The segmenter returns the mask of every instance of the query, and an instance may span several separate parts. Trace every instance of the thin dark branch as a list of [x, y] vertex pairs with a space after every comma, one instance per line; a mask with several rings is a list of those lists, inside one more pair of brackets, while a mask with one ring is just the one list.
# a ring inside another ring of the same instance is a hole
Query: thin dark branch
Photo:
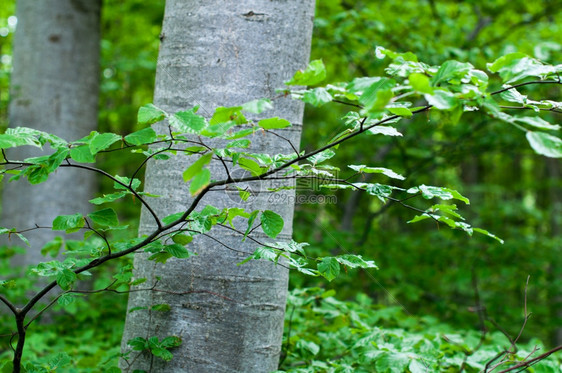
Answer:
[[0, 301], [3, 303], [10, 309], [12, 313], [17, 314], [19, 311], [16, 306], [7, 299], [4, 295], [0, 294]]
[[520, 363], [516, 364], [516, 365], [506, 369], [499, 372], [497, 373], [507, 373], [522, 367], [529, 367], [534, 364], [534, 363], [544, 359], [557, 352], [562, 350], [562, 345], [560, 345], [530, 360], [520, 362]]
[[504, 88], [493, 92], [489, 94], [491, 95], [496, 95], [503, 92], [516, 88], [528, 85], [537, 84], [562, 84], [561, 80], [541, 80], [537, 81], [532, 81], [521, 83]]
[[266, 130], [266, 132], [284, 140], [289, 143], [289, 144], [298, 157], [299, 156], [299, 152], [298, 150], [290, 140], [283, 136], [273, 131]]
[[135, 177], [142, 168], [149, 160], [157, 155], [170, 150], [172, 145], [171, 141], [168, 147], [164, 149], [162, 149], [152, 154], [145, 158], [137, 168], [132, 175], [130, 179], [129, 188], [133, 189], [132, 188], [132, 183]]

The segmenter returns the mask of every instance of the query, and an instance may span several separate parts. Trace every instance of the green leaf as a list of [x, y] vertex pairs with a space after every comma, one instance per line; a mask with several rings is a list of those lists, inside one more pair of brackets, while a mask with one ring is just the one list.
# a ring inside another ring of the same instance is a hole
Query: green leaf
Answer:
[[167, 252], [158, 252], [148, 257], [148, 260], [154, 261], [157, 263], [166, 263], [168, 259], [172, 258], [174, 256], [173, 255]]
[[194, 237], [183, 234], [177, 234], [173, 236], [172, 237], [173, 242], [177, 244], [184, 245], [184, 246], [190, 243], [193, 239], [193, 238]]
[[106, 195], [102, 197], [98, 197], [91, 200], [89, 200], [89, 202], [95, 205], [100, 205], [106, 203], [112, 202], [121, 198], [129, 194], [125, 191], [121, 191], [123, 192], [118, 192]]
[[191, 196], [195, 196], [199, 194], [208, 184], [209, 186], [211, 174], [209, 170], [205, 168], [196, 175], [193, 179], [190, 185], [189, 189]]
[[49, 360], [49, 367], [51, 372], [53, 372], [57, 369], [66, 365], [70, 363], [71, 362], [71, 358], [67, 354], [63, 352], [56, 355], [50, 359]]
[[274, 249], [266, 247], [258, 247], [253, 254], [249, 256], [236, 265], [239, 266], [244, 264], [252, 260], [258, 260], [262, 259], [267, 260], [273, 262], [277, 262], [279, 257], [279, 253]]
[[90, 152], [94, 155], [101, 151], [106, 149], [116, 142], [122, 139], [122, 137], [116, 134], [112, 133], [104, 133], [102, 134], [96, 134], [91, 141], [89, 145]]
[[391, 178], [402, 180], [406, 180], [404, 179], [406, 178], [401, 175], [396, 173], [392, 170], [386, 168], [378, 167], [368, 167], [364, 165], [349, 165], [348, 167], [358, 172], [365, 173], [381, 173], [390, 178]]
[[148, 348], [148, 341], [144, 338], [140, 337], [136, 337], [127, 341], [127, 344], [132, 347], [133, 350], [138, 351], [142, 351]]
[[527, 55], [523, 53], [515, 52], [517, 53], [511, 53], [503, 56], [497, 59], [492, 63], [488, 63], [487, 66], [488, 70], [494, 73], [498, 72], [501, 69], [505, 67], [510, 65], [513, 61], [518, 60], [522, 58], [527, 57]]
[[94, 163], [95, 161], [95, 157], [90, 150], [90, 147], [87, 145], [83, 145], [76, 147], [72, 147], [70, 150], [70, 157], [77, 162], [82, 163]]
[[335, 156], [336, 153], [331, 149], [327, 149], [308, 158], [308, 160], [314, 165], [321, 163]]
[[247, 158], [240, 158], [238, 161], [238, 165], [243, 169], [247, 170], [248, 172], [249, 170], [252, 175], [253, 176], [258, 176], [264, 173], [265, 169], [261, 167], [258, 163], [251, 159]]
[[166, 117], [166, 113], [162, 110], [152, 104], [148, 104], [141, 107], [138, 112], [137, 122], [142, 125], [147, 126], [160, 121]]
[[339, 275], [340, 271], [340, 264], [335, 257], [324, 257], [318, 264], [317, 268], [320, 274], [324, 277], [329, 281], [331, 281]]
[[253, 226], [253, 224], [256, 218], [259, 213], [259, 210], [256, 210], [251, 213], [250, 214], [248, 218], [248, 225], [243, 238], [243, 242], [245, 240], [251, 230]]
[[241, 112], [243, 106], [236, 106], [234, 107], [217, 107], [212, 117], [209, 121], [210, 125], [222, 124], [225, 123], [232, 122], [236, 124], [244, 124], [248, 122]]
[[57, 236], [52, 240], [46, 243], [41, 250], [41, 255], [46, 256], [50, 254], [52, 257], [56, 257], [58, 254], [64, 242], [62, 238]]
[[559, 130], [561, 126], [551, 124], [543, 119], [539, 117], [514, 117], [514, 121], [519, 123], [523, 123], [537, 128], [549, 130]]
[[488, 64], [488, 69], [493, 72], [498, 72], [500, 76], [507, 84], [511, 84], [529, 77], [537, 77], [544, 80], [547, 76], [558, 72], [557, 67], [543, 64], [543, 63], [522, 53], [513, 53], [505, 56], [501, 57], [491, 64]]
[[378, 266], [372, 261], [366, 261], [359, 255], [345, 254], [347, 255], [341, 255], [336, 257], [336, 260], [342, 265], [346, 266], [350, 268], [374, 268], [378, 269]]
[[67, 233], [75, 232], [81, 229], [85, 224], [84, 217], [80, 214], [75, 214], [73, 215], [65, 215], [57, 216], [53, 221], [53, 225], [52, 230], [63, 230]]
[[530, 145], [536, 153], [543, 155], [547, 157], [556, 158], [562, 158], [562, 140], [559, 138], [543, 132], [535, 132], [529, 131], [526, 133], [526, 137]]
[[152, 143], [157, 137], [156, 132], [152, 128], [148, 127], [132, 133], [128, 135], [124, 138], [127, 143], [133, 145], [142, 145]]
[[169, 336], [160, 341], [160, 346], [164, 348], [174, 348], [179, 346], [182, 344], [182, 340], [180, 337], [176, 336]]
[[261, 215], [260, 218], [263, 230], [269, 237], [274, 238], [281, 232], [284, 226], [284, 222], [281, 216], [274, 212], [270, 210], [264, 210]]
[[363, 104], [368, 111], [383, 109], [388, 102], [389, 102], [393, 95], [391, 89], [396, 85], [396, 81], [392, 79], [384, 77], [370, 77], [366, 78], [355, 78], [348, 86], [348, 90], [354, 93], [361, 94], [358, 101]]
[[194, 254], [190, 252], [182, 245], [178, 244], [173, 244], [171, 245], [166, 245], [164, 250], [172, 255], [177, 258], [188, 258]]
[[322, 60], [315, 60], [310, 62], [308, 66], [304, 71], [300, 70], [296, 72], [291, 80], [284, 83], [287, 85], [292, 85], [309, 86], [317, 84], [323, 81], [326, 77], [326, 70]]
[[202, 156], [183, 172], [183, 179], [186, 183], [187, 182], [202, 171], [205, 166], [209, 164], [212, 158], [212, 153], [209, 153]]
[[410, 358], [407, 353], [396, 352], [384, 352], [376, 361], [375, 365], [376, 371], [391, 373], [400, 373], [405, 372], [407, 367], [410, 362]]
[[431, 87], [429, 78], [426, 75], [418, 73], [414, 73], [410, 74], [409, 79], [410, 84], [414, 90], [421, 93], [432, 94], [434, 93], [433, 87]]
[[242, 110], [255, 114], [260, 114], [265, 111], [273, 108], [273, 105], [271, 104], [271, 100], [264, 98], [260, 99], [259, 99], [248, 102], [242, 105]]
[[315, 88], [310, 90], [305, 91], [302, 98], [302, 101], [309, 104], [314, 106], [319, 107], [327, 103], [331, 102], [333, 98], [329, 92], [324, 87]]
[[63, 269], [63, 270], [59, 272], [56, 278], [56, 281], [59, 286], [65, 291], [70, 290], [77, 277], [76, 275], [77, 274], [72, 271], [66, 268]]
[[460, 200], [466, 203], [466, 204], [470, 204], [469, 199], [463, 196], [457, 191], [449, 188], [432, 186], [420, 185], [421, 186], [408, 189], [406, 193], [413, 194], [420, 192], [425, 199], [431, 199], [436, 197], [444, 200], [455, 199]]
[[290, 122], [284, 119], [276, 117], [272, 117], [274, 118], [263, 119], [258, 122], [258, 126], [262, 128], [267, 130], [270, 129], [280, 129], [292, 126]]
[[460, 80], [465, 76], [467, 72], [473, 69], [473, 65], [466, 63], [453, 60], [450, 60], [443, 63], [435, 75], [433, 76], [432, 81], [433, 86], [438, 86], [440, 83], [450, 81], [448, 80], [455, 79]]
[[448, 110], [452, 109], [458, 105], [458, 99], [454, 95], [454, 94], [448, 91], [442, 90], [435, 90], [433, 94], [425, 94], [424, 96], [427, 101], [429, 105], [431, 105], [437, 109], [442, 110]]
[[0, 134], [0, 149], [6, 149], [19, 146], [25, 145], [29, 145], [37, 147], [41, 147], [43, 145], [33, 136], [22, 136], [7, 134]]
[[162, 223], [167, 224], [169, 224], [175, 221], [180, 218], [183, 214], [183, 212], [179, 212], [167, 216], [162, 219]]
[[369, 129], [368, 131], [372, 134], [381, 134], [387, 136], [403, 136], [401, 133], [396, 130], [396, 128], [389, 126], [376, 126], [374, 127]]
[[382, 202], [386, 202], [386, 198], [390, 196], [393, 188], [390, 186], [376, 183], [374, 184], [367, 184], [365, 188], [367, 193], [374, 196], [378, 197]]
[[171, 310], [171, 306], [168, 304], [155, 304], [150, 307], [151, 310], [161, 312], [168, 312]]
[[[132, 183], [130, 178], [117, 175], [115, 175], [115, 178], [123, 184], [127, 185], [127, 187], [130, 183], [132, 189], [135, 190], [140, 186], [141, 182], [139, 179], [134, 179], [133, 178]], [[123, 190], [127, 190], [127, 188], [123, 185], [117, 182], [114, 182], [114, 189]]]
[[473, 228], [473, 232], [477, 232], [492, 238], [496, 240], [502, 244], [504, 243], [504, 240], [500, 238], [486, 230], [479, 228]]
[[57, 299], [57, 303], [62, 306], [64, 307], [74, 303], [75, 299], [75, 295], [70, 293], [64, 293]]
[[406, 117], [408, 118], [412, 116], [413, 114], [410, 109], [409, 109], [405, 107], [387, 107], [387, 108], [392, 114], [401, 116]]
[[237, 189], [239, 193], [239, 197], [240, 197], [242, 201], [247, 201], [251, 194], [247, 189], [239, 188], [241, 187], [236, 186]]
[[88, 217], [95, 223], [102, 226], [109, 227], [114, 227], [119, 225], [118, 217], [115, 211], [111, 208], [107, 208], [88, 214]]
[[163, 348], [158, 347], [156, 348], [151, 349], [151, 353], [155, 356], [160, 358], [165, 361], [171, 361], [173, 358], [173, 356], [171, 352]]
[[185, 111], [181, 111], [174, 114], [169, 120], [170, 125], [185, 133], [191, 133], [198, 134], [208, 125], [204, 117], [196, 114], [199, 107], [197, 106], [191, 110]]

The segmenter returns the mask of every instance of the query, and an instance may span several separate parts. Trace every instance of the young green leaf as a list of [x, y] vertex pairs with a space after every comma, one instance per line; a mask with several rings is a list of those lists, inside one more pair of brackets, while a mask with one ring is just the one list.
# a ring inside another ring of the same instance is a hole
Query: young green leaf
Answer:
[[95, 161], [95, 157], [90, 150], [90, 147], [87, 145], [83, 145], [76, 147], [72, 147], [70, 150], [70, 157], [77, 162], [82, 163], [94, 163]]
[[319, 273], [329, 281], [331, 281], [339, 275], [340, 271], [340, 264], [335, 257], [324, 257], [317, 266]]
[[425, 94], [424, 96], [427, 101], [429, 105], [431, 105], [437, 109], [442, 110], [448, 110], [452, 109], [458, 105], [458, 99], [451, 92], [439, 89], [440, 90], [435, 90], [433, 94]]
[[72, 271], [66, 268], [63, 269], [63, 270], [58, 273], [56, 280], [57, 284], [65, 291], [70, 290], [77, 277], [76, 275], [77, 274]]
[[256, 210], [251, 213], [250, 214], [248, 218], [248, 225], [244, 235], [243, 240], [244, 241], [253, 227], [253, 224], [255, 220], [259, 213], [259, 210]]
[[53, 221], [53, 225], [52, 230], [63, 230], [67, 233], [75, 232], [81, 229], [85, 224], [84, 217], [80, 214], [75, 214], [73, 215], [65, 215], [57, 216]]
[[319, 87], [309, 90], [305, 91], [302, 98], [302, 101], [309, 104], [314, 106], [319, 107], [327, 103], [331, 102], [333, 98], [326, 88]]
[[139, 124], [146, 126], [153, 124], [162, 120], [166, 117], [166, 113], [162, 110], [152, 104], [148, 104], [139, 108], [137, 120]]
[[195, 196], [199, 194], [210, 182], [210, 180], [211, 174], [209, 170], [205, 168], [205, 169], [201, 170], [193, 179], [190, 185], [189, 189], [191, 196]]
[[461, 79], [465, 76], [467, 72], [474, 68], [470, 63], [461, 62], [453, 60], [449, 60], [442, 64], [437, 72], [432, 79], [432, 85], [437, 86], [442, 83], [454, 79], [460, 82]]
[[284, 119], [276, 117], [260, 120], [257, 125], [264, 129], [280, 129], [292, 126], [290, 122]]
[[412, 117], [413, 114], [410, 109], [409, 109], [405, 107], [387, 107], [387, 108], [391, 114], [402, 116], [407, 118]]
[[243, 106], [236, 106], [234, 107], [217, 107], [212, 117], [209, 122], [210, 125], [222, 124], [225, 123], [232, 122], [235, 124], [244, 124], [248, 122], [241, 112]]
[[398, 179], [400, 180], [404, 180], [406, 179], [402, 175], [398, 174], [392, 170], [386, 168], [378, 167], [368, 167], [364, 165], [349, 165], [348, 167], [358, 172], [363, 173], [381, 173], [390, 178]]
[[106, 149], [116, 142], [122, 139], [122, 137], [116, 134], [112, 133], [105, 133], [101, 134], [95, 134], [89, 145], [90, 152], [94, 155], [101, 151]]
[[129, 194], [125, 191], [121, 191], [123, 192], [118, 192], [106, 195], [89, 200], [89, 202], [95, 205], [100, 205], [106, 203], [112, 202], [121, 198]]
[[208, 125], [204, 117], [196, 114], [198, 107], [196, 107], [191, 110], [185, 111], [181, 111], [176, 113], [169, 119], [170, 125], [185, 133], [193, 133], [198, 134]]
[[193, 237], [183, 234], [177, 234], [171, 237], [174, 243], [182, 245], [186, 245], [190, 243], [193, 239]]
[[107, 208], [88, 214], [88, 217], [95, 223], [102, 226], [107, 227], [114, 227], [119, 225], [118, 217], [115, 211], [111, 208]]
[[202, 156], [183, 172], [183, 179], [186, 183], [187, 182], [202, 171], [205, 166], [209, 164], [212, 158], [212, 153], [209, 153]]
[[265, 169], [261, 167], [258, 163], [251, 159], [247, 158], [240, 158], [238, 161], [239, 166], [244, 169], [248, 171], [253, 175], [251, 176], [258, 176], [265, 172]]
[[415, 91], [422, 93], [429, 94], [433, 94], [434, 91], [430, 84], [429, 78], [426, 75], [418, 73], [412, 73], [414, 74], [410, 74], [409, 79], [410, 84]]
[[369, 129], [368, 132], [372, 134], [381, 134], [387, 136], [403, 136], [402, 133], [398, 132], [395, 127], [387, 126], [376, 126], [374, 127]]
[[259, 99], [248, 102], [242, 105], [242, 110], [255, 114], [260, 114], [265, 111], [273, 108], [273, 105], [271, 104], [271, 100], [264, 98], [260, 99]]
[[300, 70], [296, 72], [291, 80], [284, 83], [287, 85], [291, 85], [308, 86], [315, 85], [323, 81], [326, 77], [326, 70], [322, 60], [315, 60], [310, 62], [308, 66], [304, 71]]
[[167, 252], [158, 252], [148, 257], [148, 260], [154, 261], [157, 263], [166, 263], [168, 259], [172, 258], [174, 256], [173, 255]]
[[562, 158], [562, 140], [559, 138], [549, 134], [542, 132], [535, 132], [529, 131], [526, 133], [526, 137], [530, 145], [536, 153], [552, 158]]
[[45, 256], [49, 255], [49, 253], [52, 257], [56, 257], [61, 249], [64, 242], [62, 238], [57, 236], [52, 240], [46, 243], [41, 250], [41, 254]]
[[194, 254], [190, 252], [182, 245], [178, 244], [173, 244], [171, 245], [166, 245], [164, 250], [172, 255], [177, 258], [188, 258]]
[[148, 127], [132, 133], [128, 135], [124, 138], [127, 143], [133, 145], [142, 145], [152, 143], [157, 137], [156, 132], [152, 128]]
[[281, 216], [274, 212], [269, 210], [264, 210], [261, 215], [260, 218], [263, 230], [269, 237], [274, 238], [283, 230], [284, 222]]

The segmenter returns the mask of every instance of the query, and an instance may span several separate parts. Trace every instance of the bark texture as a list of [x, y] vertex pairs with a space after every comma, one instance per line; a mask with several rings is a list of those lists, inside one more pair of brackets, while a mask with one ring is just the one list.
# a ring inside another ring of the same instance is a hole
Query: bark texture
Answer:
[[[288, 270], [270, 263], [253, 262], [240, 266], [235, 265], [255, 249], [256, 245], [249, 242], [242, 243], [240, 235], [224, 229], [215, 228], [211, 232], [212, 238], [198, 236], [187, 249], [199, 253], [196, 257], [159, 264], [147, 261], [144, 253], [135, 256], [135, 278], [146, 278], [150, 286], [159, 277], [157, 289], [186, 293], [178, 295], [161, 292], [135, 292], [130, 294], [129, 308], [164, 303], [171, 305], [171, 311], [166, 313], [145, 310], [128, 313], [123, 340], [123, 351], [129, 351], [126, 341], [134, 337], [165, 336], [176, 335], [182, 338], [183, 344], [173, 351], [174, 357], [168, 364], [147, 354], [132, 353], [130, 362], [121, 362], [126, 372], [141, 369], [154, 372], [268, 372], [277, 369], [280, 353], [287, 288]], [[199, 113], [209, 118], [217, 106], [234, 106], [262, 97], [276, 97], [275, 91], [299, 69], [304, 68], [308, 61], [314, 9], [314, 0], [252, 1], [219, 1], [167, 0], [156, 79], [155, 104], [171, 113], [200, 105]], [[169, 161], [153, 161], [148, 164], [145, 180], [145, 190], [163, 197], [149, 201], [160, 216], [185, 210], [191, 201], [182, 173], [196, 158], [179, 156]], [[274, 210], [284, 218], [286, 224], [278, 239], [290, 239], [292, 233], [293, 193], [274, 194], [266, 191], [267, 185], [251, 184], [254, 195], [246, 204], [238, 204], [237, 192], [221, 190], [207, 193], [199, 207], [210, 204], [216, 207], [243, 207], [249, 210]], [[275, 108], [260, 117], [284, 117], [293, 123], [293, 127], [279, 132], [298, 147], [302, 122], [303, 107], [301, 103], [285, 98], [273, 101]], [[288, 143], [274, 136], [260, 133], [251, 137], [251, 152], [276, 154], [294, 152]], [[143, 209], [140, 226], [140, 234], [154, 230], [155, 224], [150, 215]], [[211, 163], [212, 179], [223, 179], [225, 173], [220, 163]], [[218, 240], [233, 249], [229, 249], [215, 241]]]
[[[97, 127], [99, 83], [100, 10], [101, 0], [18, 0], [17, 5], [18, 26], [14, 37], [13, 72], [11, 79], [11, 100], [9, 108], [10, 127], [24, 126], [55, 134], [67, 140], [75, 140], [84, 136]], [[95, 185], [94, 174], [79, 170], [63, 169], [50, 176], [48, 181], [39, 185], [31, 185], [25, 180], [6, 183], [4, 187], [1, 226], [22, 229], [34, 227], [35, 223], [40, 226], [50, 226], [57, 215], [87, 212]], [[26, 233], [31, 245], [25, 255], [16, 257], [16, 264], [31, 265], [44, 260], [39, 249], [56, 235], [47, 228]], [[8, 152], [8, 159], [18, 159], [39, 155], [39, 150], [18, 148]], [[12, 239], [8, 244], [24, 245]]]

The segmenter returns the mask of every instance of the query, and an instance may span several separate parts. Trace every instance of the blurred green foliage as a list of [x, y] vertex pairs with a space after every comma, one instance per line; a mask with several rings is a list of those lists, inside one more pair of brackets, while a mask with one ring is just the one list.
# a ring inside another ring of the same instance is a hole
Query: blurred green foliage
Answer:
[[[473, 202], [461, 211], [475, 226], [482, 226], [506, 240], [504, 246], [482, 237], [467, 238], [457, 232], [441, 229], [431, 222], [408, 225], [404, 223], [415, 215], [396, 206], [385, 206], [379, 201], [357, 192], [341, 191], [337, 193], [338, 204], [297, 205], [295, 240], [311, 242], [310, 253], [358, 253], [376, 262], [381, 270], [355, 273], [328, 284], [298, 275], [291, 276], [292, 287], [319, 286], [337, 289], [340, 295], [351, 299], [361, 290], [380, 303], [391, 305], [401, 304], [411, 313], [421, 315], [432, 314], [463, 329], [477, 325], [477, 315], [469, 310], [475, 304], [473, 279], [477, 280], [481, 298], [490, 316], [513, 334], [518, 330], [523, 312], [523, 291], [527, 275], [531, 276], [527, 303], [533, 314], [523, 338], [537, 337], [554, 344], [562, 303], [562, 239], [560, 235], [562, 220], [562, 180], [560, 176], [560, 161], [539, 157], [525, 146], [525, 140], [503, 123], [493, 121], [482, 115], [464, 116], [456, 125], [450, 117], [432, 115], [411, 119], [399, 127], [405, 137], [380, 139], [375, 145], [370, 137], [358, 138], [340, 149], [333, 163], [343, 169], [350, 163], [392, 168], [408, 179], [395, 185], [402, 187], [422, 184], [447, 186], [458, 190]], [[562, 39], [562, 14], [557, 1], [518, 1], [430, 1], [338, 1], [318, 2], [311, 58], [323, 58], [329, 74], [328, 81], [343, 81], [358, 76], [383, 76], [384, 61], [375, 58], [375, 47], [379, 45], [402, 52], [411, 51], [423, 61], [438, 64], [449, 58], [470, 62], [477, 68], [486, 70], [485, 63], [509, 52], [520, 51], [550, 63], [560, 63]], [[328, 106], [307, 109], [302, 147], [310, 150], [325, 143], [345, 126], [336, 120], [347, 109]], [[560, 87], [524, 89], [529, 97], [560, 98]], [[560, 113], [543, 116], [551, 123], [560, 123]]]
[[[358, 138], [340, 149], [336, 162], [343, 168], [349, 163], [391, 168], [408, 178], [397, 187], [424, 184], [451, 186], [470, 198], [473, 204], [462, 212], [475, 226], [482, 226], [506, 240], [504, 246], [484, 237], [467, 238], [464, 234], [439, 227], [429, 221], [408, 226], [405, 222], [413, 217], [412, 213], [350, 191], [337, 191], [338, 204], [298, 204], [295, 222], [295, 240], [311, 243], [310, 255], [357, 253], [376, 261], [380, 271], [353, 271], [331, 283], [294, 274], [291, 279], [292, 288], [315, 286], [338, 289], [339, 298], [352, 300], [346, 303], [314, 293], [321, 301], [316, 309], [307, 304], [293, 313], [289, 307], [287, 330], [293, 328], [292, 337], [286, 335], [290, 349], [284, 368], [295, 367], [298, 361], [328, 362], [373, 329], [352, 331], [348, 312], [362, 313], [361, 322], [389, 329], [387, 336], [399, 351], [406, 338], [419, 338], [437, 348], [428, 334], [479, 329], [474, 289], [477, 282], [481, 301], [490, 316], [512, 336], [518, 332], [523, 319], [523, 292], [527, 275], [531, 276], [526, 303], [532, 314], [521, 340], [538, 338], [553, 346], [562, 308], [562, 189], [560, 162], [535, 155], [520, 134], [484, 116], [474, 115], [455, 124], [451, 117], [433, 114], [401, 123], [402, 138]], [[437, 64], [450, 58], [468, 62], [485, 71], [485, 62], [509, 52], [521, 51], [549, 63], [560, 63], [562, 52], [562, 1], [545, 0], [532, 2], [519, 0], [469, 1], [331, 1], [318, 1], [311, 59], [323, 58], [328, 70], [328, 81], [348, 81], [357, 76], [382, 76], [385, 62], [375, 58], [375, 47], [379, 45], [401, 52], [411, 51], [426, 63]], [[101, 72], [100, 130], [125, 134], [135, 131], [137, 107], [151, 101], [164, 1], [106, 0], [103, 8]], [[85, 372], [117, 355], [126, 303], [125, 297], [103, 293], [76, 301], [64, 319], [65, 336], [56, 324], [40, 326], [42, 333], [33, 333], [25, 354], [39, 360], [63, 351], [73, 357], [76, 371]], [[345, 126], [338, 120], [347, 108], [331, 105], [307, 110], [301, 147], [309, 150], [323, 145]], [[4, 0], [0, 9], [0, 126], [6, 126], [12, 30], [7, 19], [14, 14], [14, 0]], [[129, 174], [133, 159], [124, 157], [101, 163], [115, 174]], [[560, 98], [560, 87], [530, 87], [521, 91], [530, 96]], [[134, 227], [141, 206], [129, 202], [120, 204], [121, 212]], [[464, 358], [464, 349], [454, 342], [441, 346], [451, 359]], [[492, 333], [486, 343], [490, 350], [506, 342]], [[479, 332], [460, 333], [464, 343], [473, 343]], [[110, 275], [100, 273], [99, 287], [106, 287]], [[561, 122], [559, 113], [544, 117], [552, 123]], [[0, 261], [3, 275], [11, 272], [6, 260]], [[99, 195], [111, 189], [111, 185], [102, 185]], [[7, 351], [6, 338], [2, 338], [0, 349]], [[302, 194], [321, 194], [327, 191], [313, 190]], [[331, 306], [335, 312], [325, 316]]]

